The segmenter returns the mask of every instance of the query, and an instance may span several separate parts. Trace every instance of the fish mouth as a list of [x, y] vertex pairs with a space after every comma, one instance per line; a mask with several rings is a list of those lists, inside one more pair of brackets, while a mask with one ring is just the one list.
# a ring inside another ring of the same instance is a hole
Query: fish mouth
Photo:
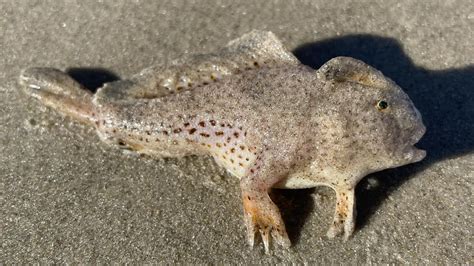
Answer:
[[410, 163], [413, 163], [418, 162], [422, 160], [426, 157], [426, 151], [415, 147], [415, 144], [418, 143], [425, 133], [427, 128], [423, 125], [420, 129], [416, 130], [416, 131], [412, 136], [408, 144], [410, 144], [403, 150], [404, 158], [404, 159]]

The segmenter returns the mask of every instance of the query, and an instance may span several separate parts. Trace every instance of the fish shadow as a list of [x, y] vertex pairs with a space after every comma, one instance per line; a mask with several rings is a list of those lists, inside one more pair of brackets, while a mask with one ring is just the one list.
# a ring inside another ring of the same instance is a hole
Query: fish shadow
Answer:
[[88, 90], [95, 94], [98, 88], [102, 87], [106, 83], [116, 81], [120, 79], [118, 75], [106, 69], [100, 68], [68, 68], [65, 72], [82, 85]]
[[[427, 158], [419, 163], [375, 173], [363, 179], [356, 189], [358, 218], [357, 223], [358, 228], [362, 228], [387, 196], [412, 177], [417, 172], [425, 169], [435, 162], [469, 153], [474, 150], [474, 87], [474, 64], [465, 67], [440, 70], [430, 70], [420, 66], [416, 66], [404, 51], [400, 42], [395, 39], [367, 34], [355, 34], [327, 39], [302, 45], [293, 51], [296, 57], [304, 64], [317, 69], [330, 59], [339, 56], [349, 56], [363, 61], [379, 70], [398, 84], [409, 96], [422, 115], [427, 131], [425, 135], [416, 146], [427, 151]], [[374, 177], [378, 181], [373, 185]]]
[[312, 195], [315, 191], [314, 187], [309, 189], [300, 189], [296, 190], [284, 189], [273, 189], [270, 194], [271, 198], [279, 208], [289, 237], [292, 244], [296, 244], [300, 240], [302, 229], [310, 214], [314, 209], [314, 200]]

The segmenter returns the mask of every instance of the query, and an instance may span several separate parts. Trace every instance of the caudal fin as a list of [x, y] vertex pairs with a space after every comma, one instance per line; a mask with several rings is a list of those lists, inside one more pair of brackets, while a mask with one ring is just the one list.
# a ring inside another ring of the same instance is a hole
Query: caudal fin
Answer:
[[67, 74], [59, 70], [52, 68], [28, 68], [23, 70], [19, 78], [19, 82], [25, 92], [29, 95], [37, 99], [45, 105], [54, 109], [63, 114], [71, 117], [83, 123], [94, 125], [96, 121], [94, 107], [92, 103], [92, 93], [85, 88]]

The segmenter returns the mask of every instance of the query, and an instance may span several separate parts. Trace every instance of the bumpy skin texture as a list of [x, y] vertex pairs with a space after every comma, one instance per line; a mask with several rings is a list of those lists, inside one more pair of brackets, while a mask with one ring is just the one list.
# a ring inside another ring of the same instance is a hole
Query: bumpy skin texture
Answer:
[[420, 115], [407, 95], [393, 82], [376, 70], [360, 61], [345, 57], [333, 58], [316, 71], [299, 63], [297, 59], [285, 49], [279, 40], [270, 32], [253, 31], [230, 43], [215, 54], [199, 55], [178, 60], [169, 65], [148, 68], [130, 79], [106, 84], [93, 96], [66, 74], [58, 70], [47, 68], [30, 68], [21, 73], [20, 82], [27, 93], [60, 112], [96, 127], [99, 135], [107, 143], [157, 157], [180, 157], [192, 154], [208, 154], [240, 180], [245, 223], [248, 231], [248, 241], [253, 247], [255, 234], [259, 231], [267, 252], [271, 240], [287, 248], [290, 244], [279, 210], [267, 194], [271, 188], [303, 188], [325, 185], [334, 189], [337, 197], [334, 219], [328, 232], [330, 238], [342, 233], [347, 239], [354, 230], [355, 214], [354, 187], [366, 174], [419, 161], [425, 157], [425, 152], [412, 146], [421, 138], [425, 131]]

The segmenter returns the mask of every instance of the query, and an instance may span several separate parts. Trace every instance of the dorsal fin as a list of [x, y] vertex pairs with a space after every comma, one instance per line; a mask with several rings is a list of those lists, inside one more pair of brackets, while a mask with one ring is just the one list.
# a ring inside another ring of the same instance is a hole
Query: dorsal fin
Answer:
[[[254, 30], [230, 42], [224, 47], [214, 53], [203, 54], [184, 57], [173, 61], [168, 65], [160, 65], [147, 68], [124, 83], [127, 86], [118, 86], [125, 81], [120, 81], [109, 84], [98, 91], [99, 95], [105, 94], [109, 97], [114, 97], [123, 99], [130, 98], [143, 98], [147, 99], [160, 97], [181, 91], [188, 90], [207, 85], [218, 81], [224, 77], [258, 68], [300, 64], [293, 54], [287, 50], [274, 34], [270, 32]], [[121, 93], [114, 92], [116, 87], [121, 87], [122, 91]]]
[[266, 31], [253, 30], [239, 38], [229, 42], [227, 46], [223, 50], [242, 58], [244, 60], [248, 60], [250, 61], [255, 60], [264, 62], [267, 61], [268, 66], [290, 64], [298, 64], [299, 62], [293, 54], [287, 50], [278, 38], [272, 32]]

